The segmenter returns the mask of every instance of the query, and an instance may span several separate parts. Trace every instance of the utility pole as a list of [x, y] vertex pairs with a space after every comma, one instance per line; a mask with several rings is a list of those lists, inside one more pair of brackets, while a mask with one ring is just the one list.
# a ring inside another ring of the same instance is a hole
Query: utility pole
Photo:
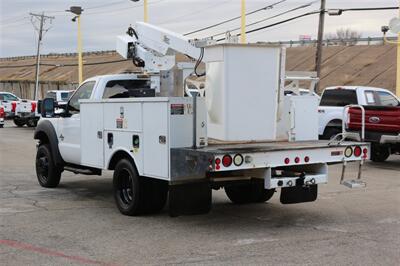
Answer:
[[[321, 77], [321, 73], [322, 53], [323, 44], [324, 26], [325, 14], [326, 0], [321, 0], [320, 14], [319, 19], [318, 36], [315, 63], [315, 70], [317, 73], [317, 77], [319, 78]], [[316, 86], [316, 90], [318, 93], [320, 86], [320, 82], [318, 82]]]
[[[398, 32], [397, 35], [398, 36], [397, 43], [397, 61], [396, 78], [396, 94], [399, 98], [400, 96], [400, 32]], [[399, 20], [400, 18], [400, 7], [399, 9]]]
[[[39, 82], [40, 68], [40, 49], [41, 43], [43, 36], [43, 31], [47, 32], [50, 28], [44, 29], [44, 25], [45, 25], [47, 19], [49, 19], [51, 24], [51, 20], [55, 18], [54, 17], [46, 16], [45, 17], [44, 12], [41, 14], [28, 13], [31, 15], [31, 21], [35, 29], [37, 30], [38, 34], [37, 54], [36, 55], [36, 70], [35, 85], [34, 96], [34, 100], [38, 99]], [[39, 23], [39, 27], [38, 28], [36, 24], [37, 22]]]
[[241, 37], [241, 43], [246, 43], [246, 0], [241, 0]]

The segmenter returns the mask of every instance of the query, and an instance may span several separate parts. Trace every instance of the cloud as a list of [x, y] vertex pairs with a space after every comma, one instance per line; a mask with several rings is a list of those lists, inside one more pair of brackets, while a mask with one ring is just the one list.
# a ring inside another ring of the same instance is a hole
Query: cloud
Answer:
[[[82, 23], [84, 50], [107, 50], [114, 49], [116, 35], [123, 34], [129, 25], [143, 18], [142, 7], [128, 0], [114, 1], [99, 0], [95, 1], [84, 0], [80, 1], [44, 0], [40, 1], [16, 0], [1, 0], [0, 33], [0, 57], [27, 55], [35, 54], [36, 47], [33, 27], [30, 21], [29, 12], [44, 12], [55, 17], [52, 26], [44, 37], [42, 53], [59, 52], [76, 52], [76, 41], [77, 35], [76, 24], [71, 21], [72, 15], [63, 11], [71, 5], [80, 5], [85, 9], [82, 16]], [[150, 22], [161, 25], [177, 32], [184, 33], [191, 30], [200, 28], [240, 14], [240, 1], [236, 0], [169, 0], [149, 0], [149, 10]], [[397, 15], [397, 11], [356, 12], [346, 13], [339, 17], [327, 17], [325, 27], [327, 32], [335, 32], [338, 27], [350, 28], [362, 32], [363, 36], [381, 36], [380, 27], [388, 23], [389, 19]], [[249, 41], [263, 41], [296, 40], [300, 34], [308, 34], [315, 37], [317, 32], [318, 16], [312, 16], [252, 34], [248, 36]], [[344, 1], [340, 0], [330, 0], [328, 8], [342, 8], [366, 6], [394, 6], [398, 4], [396, 0], [383, 0], [379, 1], [363, 0]], [[257, 21], [313, 0], [288, 0], [271, 10], [267, 10], [248, 17], [248, 22]], [[237, 20], [214, 29], [202, 32], [192, 37], [204, 37], [238, 27], [240, 22]], [[277, 1], [271, 0], [247, 0], [247, 10], [253, 10]], [[264, 25], [308, 11], [318, 10], [320, 4], [316, 3], [312, 7], [260, 24]]]

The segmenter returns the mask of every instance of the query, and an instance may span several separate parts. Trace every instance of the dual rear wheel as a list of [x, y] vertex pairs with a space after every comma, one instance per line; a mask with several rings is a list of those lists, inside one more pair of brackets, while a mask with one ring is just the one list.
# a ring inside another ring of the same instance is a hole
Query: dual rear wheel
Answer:
[[264, 183], [262, 179], [259, 183], [257, 179], [257, 181], [253, 181], [249, 183], [241, 184], [236, 184], [228, 185], [224, 187], [226, 195], [233, 203], [238, 204], [260, 203], [265, 202], [271, 199], [275, 192], [275, 189], [270, 189], [268, 190], [264, 188]]
[[168, 183], [165, 181], [148, 178], [139, 176], [131, 161], [127, 159], [122, 159], [117, 164], [114, 171], [113, 181], [114, 197], [118, 208], [122, 214], [132, 216], [136, 215], [158, 213], [163, 209], [166, 203], [168, 191]]

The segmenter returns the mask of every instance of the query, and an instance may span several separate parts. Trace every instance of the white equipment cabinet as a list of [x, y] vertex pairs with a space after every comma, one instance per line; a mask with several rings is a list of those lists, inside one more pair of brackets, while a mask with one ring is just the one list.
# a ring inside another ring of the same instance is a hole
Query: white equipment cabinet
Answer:
[[316, 115], [318, 112], [319, 99], [313, 95], [295, 96], [289, 95], [284, 97], [283, 104], [283, 112], [277, 125], [278, 129], [278, 139], [286, 141], [314, 141], [318, 140], [318, 116]]
[[281, 77], [281, 47], [262, 44], [221, 44], [205, 47], [205, 59], [207, 72], [206, 81], [206, 99], [208, 110], [208, 137], [224, 141], [263, 141], [276, 139], [276, 122], [278, 103], [278, 94]]
[[[133, 157], [138, 171], [140, 175], [166, 180], [170, 180], [171, 175], [170, 164], [170, 152], [171, 148], [191, 147], [193, 143], [193, 98], [173, 97], [158, 97], [154, 98], [113, 99], [98, 101], [81, 101], [81, 165], [97, 168], [106, 169], [113, 155], [118, 151], [124, 151]], [[202, 147], [207, 145], [207, 129], [204, 98], [197, 98], [197, 106], [196, 147]]]

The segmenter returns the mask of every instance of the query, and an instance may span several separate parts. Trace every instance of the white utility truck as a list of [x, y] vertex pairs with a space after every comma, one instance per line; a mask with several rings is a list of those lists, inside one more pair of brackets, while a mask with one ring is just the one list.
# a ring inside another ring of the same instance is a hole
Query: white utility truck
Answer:
[[[129, 28], [128, 35], [117, 38], [117, 51], [126, 58], [132, 58], [135, 65], [143, 68], [143, 73], [99, 76], [87, 80], [81, 84], [65, 106], [55, 106], [53, 99], [44, 99], [41, 108], [42, 117], [36, 129], [34, 137], [38, 142], [36, 161], [36, 170], [39, 183], [45, 187], [56, 187], [64, 170], [85, 174], [101, 174], [102, 170], [113, 170], [114, 198], [119, 209], [125, 216], [159, 212], [164, 206], [168, 198], [170, 216], [205, 213], [211, 209], [211, 190], [223, 188], [233, 203], [255, 203], [270, 200], [277, 188], [281, 190], [280, 199], [283, 204], [316, 201], [318, 184], [328, 183], [328, 163], [343, 163], [343, 173], [341, 182], [349, 187], [361, 187], [365, 185], [360, 179], [362, 162], [369, 157], [369, 144], [343, 139], [352, 137], [359, 139], [357, 134], [343, 136], [331, 141], [318, 141], [318, 98], [312, 95], [296, 96], [284, 96], [285, 74], [285, 50], [279, 46], [259, 44], [240, 44], [232, 42], [217, 44], [211, 40], [192, 41], [183, 36], [149, 24], [139, 22], [135, 29]], [[358, 180], [343, 181], [345, 167], [348, 162], [359, 162]], [[179, 52], [193, 59], [193, 63], [175, 63], [175, 55]], [[198, 73], [200, 63], [205, 63], [205, 73]], [[55, 107], [64, 108], [64, 112], [55, 115]], [[205, 76], [204, 82], [194, 80], [195, 76]], [[192, 88], [197, 85], [198, 92]]]

